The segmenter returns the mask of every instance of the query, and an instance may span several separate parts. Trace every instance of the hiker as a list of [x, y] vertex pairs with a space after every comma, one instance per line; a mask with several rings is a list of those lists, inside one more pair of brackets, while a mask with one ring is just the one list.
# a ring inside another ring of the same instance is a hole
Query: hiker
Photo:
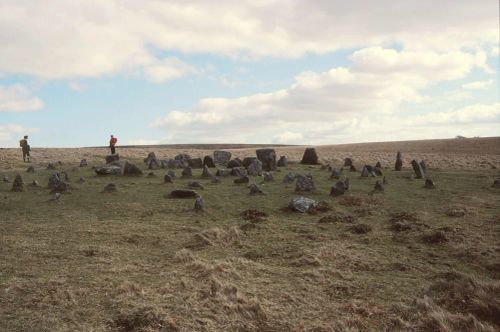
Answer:
[[30, 162], [30, 146], [28, 143], [28, 137], [27, 135], [22, 139], [20, 141], [20, 146], [22, 149], [23, 157], [23, 161], [26, 162]]
[[111, 154], [115, 154], [115, 146], [117, 142], [117, 138], [112, 135], [111, 136], [109, 144], [111, 150]]

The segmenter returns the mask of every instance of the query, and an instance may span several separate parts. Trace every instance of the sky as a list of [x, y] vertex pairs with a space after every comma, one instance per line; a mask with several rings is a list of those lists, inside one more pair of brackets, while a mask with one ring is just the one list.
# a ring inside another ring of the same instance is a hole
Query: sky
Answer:
[[107, 145], [110, 133], [118, 137], [118, 144], [237, 143], [304, 144], [311, 145], [440, 138], [500, 136], [499, 33], [499, 3], [495, 0], [391, 0], [238, 0], [105, 0], [0, 0], [0, 147], [17, 147], [22, 136], [29, 135], [32, 147], [78, 147]]

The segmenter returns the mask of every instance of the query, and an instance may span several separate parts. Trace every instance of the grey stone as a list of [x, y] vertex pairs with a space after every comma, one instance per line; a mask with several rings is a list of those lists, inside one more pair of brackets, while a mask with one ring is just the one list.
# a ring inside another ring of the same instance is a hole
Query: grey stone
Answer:
[[315, 191], [315, 187], [313, 179], [311, 175], [303, 176], [305, 175], [297, 175], [296, 178], [296, 183], [295, 192], [313, 192]]
[[376, 166], [376, 167], [373, 168], [373, 172], [378, 176], [383, 176], [383, 173], [381, 168]]
[[127, 161], [124, 163], [123, 175], [128, 176], [140, 176], [143, 174], [141, 170], [135, 165]]
[[118, 166], [110, 165], [108, 166], [96, 166], [94, 170], [96, 174], [101, 175], [120, 175], [121, 173], [121, 168]]
[[381, 170], [382, 166], [380, 162], [377, 162], [375, 166], [375, 168], [380, 168]]
[[149, 170], [155, 170], [160, 168], [161, 166], [160, 161], [158, 159], [154, 158], [149, 160], [147, 165]]
[[357, 170], [355, 166], [354, 165], [350, 165], [350, 167], [349, 171], [352, 172], [357, 172]]
[[285, 183], [293, 183], [295, 180], [297, 176], [297, 175], [291, 172], [288, 173], [284, 176], [283, 181]]
[[276, 160], [276, 154], [274, 149], [266, 148], [262, 149], [257, 149], [256, 151], [257, 157], [262, 163], [262, 169], [266, 171], [274, 171], [277, 169]]
[[114, 183], [110, 183], [104, 187], [103, 192], [107, 193], [111, 193], [119, 191], [117, 190], [117, 186]]
[[221, 183], [221, 179], [219, 177], [215, 176], [213, 177], [212, 178], [211, 183]]
[[333, 167], [332, 173], [330, 177], [332, 179], [340, 179], [340, 178], [342, 174], [342, 170], [341, 170], [334, 168]]
[[20, 192], [24, 191], [24, 183], [21, 175], [19, 174], [17, 174], [13, 182], [12, 191], [15, 192]]
[[256, 184], [253, 184], [249, 185], [250, 193], [248, 194], [252, 195], [263, 194], [263, 192]]
[[31, 184], [30, 185], [34, 187], [40, 187], [40, 185], [38, 181], [37, 180], [33, 180]]
[[8, 183], [9, 181], [9, 179], [7, 175], [3, 175], [3, 178], [2, 179], [4, 183]]
[[350, 158], [345, 158], [344, 161], [344, 167], [349, 167], [353, 165], [353, 160]]
[[306, 213], [308, 211], [312, 208], [316, 207], [318, 204], [318, 202], [312, 199], [305, 197], [298, 197], [292, 199], [289, 204], [288, 207], [290, 210], [295, 211], [302, 213]]
[[421, 166], [419, 161], [417, 160], [412, 160], [411, 164], [415, 174], [415, 176], [417, 179], [421, 179], [425, 178], [425, 173]]
[[428, 171], [427, 170], [427, 164], [425, 160], [422, 160], [420, 163], [420, 165], [424, 172]]
[[198, 197], [195, 199], [194, 210], [194, 211], [199, 212], [200, 212], [204, 211], [205, 207], [204, 202], [202, 198], [203, 197]]
[[339, 196], [344, 194], [347, 189], [346, 183], [343, 181], [337, 181], [335, 185], [331, 187], [330, 195], [335, 196]]
[[231, 160], [231, 156], [232, 156], [231, 152], [218, 150], [216, 151], [214, 151], [214, 162], [219, 165], [226, 166], [229, 162]]
[[169, 174], [165, 174], [164, 177], [164, 183], [173, 183], [173, 179]]
[[430, 189], [435, 189], [435, 184], [433, 180], [428, 178], [425, 181], [425, 188]]
[[80, 167], [84, 167], [88, 166], [87, 160], [86, 159], [82, 159], [80, 162]]
[[120, 157], [119, 159], [119, 154], [111, 154], [113, 155], [109, 155], [105, 157], [106, 163], [107, 164], [109, 164], [116, 161], [119, 161]]
[[274, 181], [274, 178], [273, 173], [269, 172], [265, 172], [263, 173], [264, 181], [265, 182], [270, 182]]
[[174, 170], [168, 170], [167, 173], [172, 179], [176, 178], [176, 174]]
[[212, 157], [207, 155], [207, 156], [204, 157], [203, 162], [203, 166], [206, 166], [210, 168], [215, 168], [216, 166]]
[[225, 177], [229, 176], [230, 174], [231, 176], [232, 169], [218, 169], [216, 173], [216, 176]]
[[317, 165], [319, 164], [318, 160], [318, 156], [316, 152], [315, 148], [306, 148], [305, 153], [304, 151], [303, 157], [301, 161], [301, 164], [310, 165]]
[[262, 174], [263, 169], [263, 165], [261, 161], [257, 159], [254, 159], [248, 167], [247, 166], [248, 175], [253, 176], [261, 176]]
[[200, 183], [196, 181], [192, 181], [187, 184], [187, 185], [189, 188], [193, 188], [204, 189], [204, 186]]
[[493, 188], [500, 188], [500, 179], [495, 179], [492, 185]]
[[175, 160], [184, 161], [188, 161], [186, 160], [192, 159], [190, 158], [192, 157], [187, 154], [181, 153], [183, 154], [179, 154], [174, 157]]
[[192, 177], [192, 171], [191, 167], [187, 167], [185, 168], [184, 168], [182, 172], [182, 176], [183, 178], [187, 178]]
[[26, 172], [30, 173], [34, 173], [35, 172], [35, 168], [33, 166], [29, 166], [26, 171]]
[[377, 180], [374, 186], [374, 190], [377, 191], [384, 191], [385, 188], [383, 182], [379, 180]]
[[172, 191], [171, 192], [169, 195], [170, 198], [192, 198], [199, 197], [199, 194], [195, 191], [193, 190], [177, 189]]
[[239, 159], [237, 158], [229, 161], [227, 166], [228, 168], [243, 167], [242, 161]]
[[242, 166], [247, 167], [252, 164], [252, 163], [254, 160], [258, 160], [257, 157], [245, 157], [242, 162]]
[[149, 177], [155, 177], [156, 175], [154, 172], [150, 172], [146, 175]]
[[151, 160], [155, 160], [157, 159], [155, 154], [154, 152], [150, 152], [146, 158], [144, 158], [144, 163], [147, 165], [149, 165]]
[[203, 168], [203, 170], [201, 176], [203, 178], [212, 178], [213, 176], [212, 172], [210, 170], [206, 164]]
[[397, 154], [395, 166], [395, 171], [400, 171], [402, 170], [403, 162], [402, 158], [402, 154], [401, 152], [397, 152]]
[[201, 158], [191, 158], [193, 159], [188, 159], [187, 162], [189, 166], [189, 167], [197, 169], [199, 169], [203, 167], [203, 162]]
[[280, 167], [287, 167], [288, 165], [288, 161], [286, 156], [280, 156], [279, 160], [277, 162], [277, 166]]
[[236, 176], [243, 177], [248, 175], [247, 169], [241, 166], [242, 167], [234, 167], [231, 172], [231, 175]]

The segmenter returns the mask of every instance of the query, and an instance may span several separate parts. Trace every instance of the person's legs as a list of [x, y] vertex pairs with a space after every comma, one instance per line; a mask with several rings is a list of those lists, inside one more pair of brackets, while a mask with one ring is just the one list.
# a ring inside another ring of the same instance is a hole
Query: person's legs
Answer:
[[110, 146], [111, 150], [111, 154], [115, 154], [115, 146]]
[[26, 162], [26, 153], [23, 149], [23, 162]]
[[30, 153], [28, 150], [26, 154], [28, 163], [30, 162]]

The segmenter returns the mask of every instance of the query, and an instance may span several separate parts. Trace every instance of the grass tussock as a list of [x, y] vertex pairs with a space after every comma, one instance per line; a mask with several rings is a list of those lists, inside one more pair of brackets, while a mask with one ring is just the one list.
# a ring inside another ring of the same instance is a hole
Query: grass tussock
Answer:
[[196, 234], [194, 236], [191, 242], [186, 245], [187, 248], [194, 249], [199, 249], [207, 246], [226, 245], [230, 245], [238, 241], [242, 235], [240, 230], [236, 227], [232, 227], [226, 230], [218, 227], [214, 227]]

